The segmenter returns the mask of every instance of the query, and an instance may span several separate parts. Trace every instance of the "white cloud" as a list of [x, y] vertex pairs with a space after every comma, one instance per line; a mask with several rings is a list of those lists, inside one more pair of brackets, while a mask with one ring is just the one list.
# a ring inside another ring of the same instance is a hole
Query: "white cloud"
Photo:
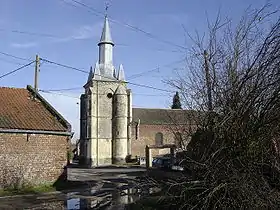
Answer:
[[72, 33], [73, 34], [64, 38], [56, 39], [55, 42], [68, 42], [74, 40], [82, 40], [89, 39], [95, 37], [101, 36], [101, 32], [103, 23], [101, 22], [99, 22], [91, 26], [89, 25], [85, 25], [81, 26], [76, 30]]
[[82, 26], [77, 32], [77, 34], [75, 34], [72, 36], [74, 40], [75, 39], [87, 39], [93, 36], [94, 32], [95, 32], [93, 27], [87, 26]]
[[103, 25], [103, 22], [99, 22], [91, 26], [89, 25], [83, 25], [73, 31], [72, 34], [66, 37], [62, 38], [55, 38], [51, 40], [53, 41], [47, 42], [36, 42], [16, 43], [11, 43], [10, 46], [14, 48], [29, 48], [36, 47], [39, 45], [55, 43], [62, 43], [69, 42], [75, 40], [84, 40], [92, 38], [101, 36], [102, 29]]
[[28, 42], [24, 43], [11, 43], [11, 47], [18, 48], [30, 48], [38, 46], [38, 43], [36, 42]]

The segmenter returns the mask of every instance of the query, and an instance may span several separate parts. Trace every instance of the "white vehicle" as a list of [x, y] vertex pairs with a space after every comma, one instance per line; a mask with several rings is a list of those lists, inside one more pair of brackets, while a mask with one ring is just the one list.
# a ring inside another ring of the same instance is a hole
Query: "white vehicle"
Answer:
[[182, 160], [182, 161], [174, 163], [171, 168], [172, 170], [179, 171], [184, 171], [185, 169], [182, 165], [182, 164], [184, 160]]

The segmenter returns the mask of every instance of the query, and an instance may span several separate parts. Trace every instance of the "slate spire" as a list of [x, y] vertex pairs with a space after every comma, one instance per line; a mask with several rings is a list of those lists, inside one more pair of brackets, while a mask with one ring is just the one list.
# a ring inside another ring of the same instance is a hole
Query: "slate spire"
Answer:
[[110, 44], [114, 46], [114, 44], [112, 40], [109, 24], [109, 22], [107, 16], [107, 14], [105, 17], [102, 33], [99, 44], [98, 43], [99, 47], [101, 44]]
[[92, 67], [91, 65], [90, 70], [88, 77], [88, 81], [87, 79], [88, 82], [92, 79], [93, 75]]
[[95, 80], [100, 80], [101, 78], [100, 70], [98, 62], [96, 62], [94, 70], [93, 77]]
[[123, 65], [121, 63], [119, 69], [117, 79], [121, 81], [125, 81], [125, 77]]
[[108, 19], [106, 14], [104, 21], [104, 24], [100, 41], [98, 44], [99, 48], [99, 66], [100, 72], [103, 78], [110, 78], [114, 79], [114, 75], [113, 56], [113, 48], [114, 44], [112, 40]]

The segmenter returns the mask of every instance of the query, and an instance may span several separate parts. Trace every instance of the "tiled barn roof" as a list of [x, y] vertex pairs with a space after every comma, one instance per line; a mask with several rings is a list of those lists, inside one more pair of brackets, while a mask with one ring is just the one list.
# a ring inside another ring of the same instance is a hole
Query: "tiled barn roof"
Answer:
[[34, 90], [31, 86], [27, 86], [27, 89], [20, 88], [16, 88], [0, 87], [0, 129], [11, 129], [32, 130], [55, 131], [71, 131], [71, 126], [42, 96], [34, 91]]

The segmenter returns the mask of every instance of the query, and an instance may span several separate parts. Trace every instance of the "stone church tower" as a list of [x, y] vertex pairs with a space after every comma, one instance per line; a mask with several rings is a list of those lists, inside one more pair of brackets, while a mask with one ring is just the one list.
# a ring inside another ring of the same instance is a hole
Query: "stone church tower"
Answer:
[[93, 167], [103, 165], [107, 165], [124, 162], [127, 155], [131, 153], [131, 146], [130, 127], [132, 119], [132, 99], [131, 90], [127, 89], [125, 79], [123, 66], [121, 64], [117, 72], [113, 64], [113, 50], [114, 44], [112, 40], [109, 25], [108, 18], [105, 17], [103, 30], [99, 44], [99, 59], [93, 70], [91, 67], [87, 83], [84, 85], [85, 93], [81, 95], [80, 112], [81, 116], [80, 129], [80, 151], [81, 155], [88, 165]]

